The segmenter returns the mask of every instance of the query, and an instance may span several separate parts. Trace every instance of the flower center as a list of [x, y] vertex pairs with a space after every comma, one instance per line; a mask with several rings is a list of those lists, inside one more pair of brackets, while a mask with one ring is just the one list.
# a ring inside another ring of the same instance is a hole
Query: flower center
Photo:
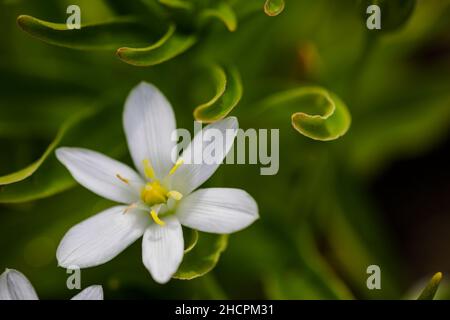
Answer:
[[142, 189], [141, 194], [141, 198], [143, 202], [150, 206], [153, 206], [157, 204], [161, 204], [166, 203], [168, 199], [168, 195], [169, 191], [163, 186], [162, 186], [158, 180], [156, 180], [146, 184]]
[[[150, 215], [154, 222], [159, 225], [163, 226], [166, 224], [159, 218], [158, 213], [162, 205], [166, 204], [171, 197], [173, 199], [178, 202], [183, 196], [181, 193], [175, 190], [169, 190], [156, 178], [154, 170], [149, 160], [145, 159], [143, 162], [145, 175], [150, 180], [141, 190], [141, 199], [143, 203], [151, 208]], [[167, 175], [170, 176], [182, 165], [183, 161], [179, 159]], [[116, 173], [116, 177], [124, 183], [131, 186], [130, 180]], [[123, 212], [126, 213], [129, 209], [137, 207], [139, 205], [137, 202], [132, 204]]]

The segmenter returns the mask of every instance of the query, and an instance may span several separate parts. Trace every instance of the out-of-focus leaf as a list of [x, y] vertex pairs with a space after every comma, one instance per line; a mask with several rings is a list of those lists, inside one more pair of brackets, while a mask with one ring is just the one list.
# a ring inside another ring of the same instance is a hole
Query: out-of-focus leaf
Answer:
[[190, 280], [201, 276], [207, 273], [213, 269], [217, 263], [221, 254], [226, 248], [228, 241], [228, 235], [221, 235], [204, 233], [200, 233], [197, 245], [190, 251], [184, 255], [183, 261], [175, 275], [173, 277], [177, 279], [186, 280]]
[[284, 8], [285, 8], [285, 4], [284, 0], [266, 0], [265, 4], [264, 5], [264, 12], [269, 16], [276, 16], [283, 12]]
[[190, 2], [182, 0], [159, 0], [159, 4], [160, 3], [168, 7], [178, 9], [184, 9], [189, 10], [193, 8], [193, 6]]
[[[125, 144], [121, 127], [117, 125], [121, 119], [121, 109], [117, 108], [109, 108], [103, 107], [97, 112], [68, 129], [68, 130], [58, 145], [83, 147], [88, 148], [114, 156], [122, 156], [125, 150]], [[64, 167], [56, 158], [54, 152], [51, 153], [36, 171], [26, 179], [13, 184], [2, 186], [0, 189], [0, 203], [20, 203], [48, 197], [68, 189], [75, 185], [75, 181]], [[101, 129], [98, 124], [102, 124]]]
[[351, 122], [351, 117], [346, 105], [338, 96], [320, 87], [304, 87], [277, 93], [263, 100], [260, 105], [263, 111], [275, 111], [275, 108], [288, 108], [295, 111], [291, 116], [291, 125], [300, 133], [314, 140], [327, 141], [334, 140], [344, 135], [349, 129]]
[[43, 163], [59, 144], [66, 133], [72, 126], [76, 124], [84, 118], [90, 115], [92, 112], [91, 110], [85, 111], [79, 113], [70, 118], [62, 125], [54, 139], [44, 152], [39, 159], [34, 162], [26, 167], [22, 169], [17, 171], [0, 177], [0, 186], [18, 182], [23, 180], [27, 178], [33, 174]]
[[198, 121], [208, 123], [222, 119], [231, 112], [241, 99], [243, 90], [240, 76], [238, 71], [233, 67], [228, 67], [224, 68], [217, 66], [212, 66], [211, 71], [215, 87], [215, 94], [213, 98], [207, 102], [196, 107], [194, 111], [194, 118]]
[[204, 10], [200, 15], [201, 21], [205, 21], [211, 18], [216, 18], [220, 20], [224, 23], [228, 30], [232, 32], [237, 29], [237, 18], [232, 8], [227, 2], [222, 1], [213, 7]]
[[142, 48], [122, 47], [117, 50], [117, 54], [122, 61], [137, 66], [149, 66], [156, 65], [171, 59], [187, 50], [195, 44], [197, 40], [196, 35], [186, 35], [178, 33], [177, 34], [175, 25], [171, 25], [166, 33], [162, 38], [152, 45]]
[[113, 50], [125, 46], [139, 46], [149, 42], [154, 38], [152, 32], [134, 18], [130, 17], [116, 18], [113, 20], [101, 23], [82, 25], [80, 29], [68, 29], [66, 23], [54, 23], [45, 21], [26, 15], [22, 15], [17, 18], [17, 22], [21, 29], [34, 37], [53, 45], [82, 50]]
[[198, 231], [193, 229], [188, 228], [184, 228], [183, 230], [183, 234], [184, 238], [185, 248], [184, 252], [185, 254], [189, 252], [195, 247], [198, 242], [199, 234], [198, 236]]
[[442, 279], [442, 273], [438, 271], [431, 279], [418, 298], [418, 300], [433, 300], [434, 297], [439, 287], [440, 283]]
[[367, 19], [368, 16], [367, 11], [367, 7], [371, 5], [377, 5], [380, 7], [381, 15], [381, 29], [379, 30], [375, 29], [370, 31], [391, 32], [403, 26], [408, 20], [414, 11], [416, 4], [416, 0], [394, 0], [396, 1], [388, 0], [362, 0], [360, 4], [361, 4], [361, 11], [363, 15], [363, 19]]

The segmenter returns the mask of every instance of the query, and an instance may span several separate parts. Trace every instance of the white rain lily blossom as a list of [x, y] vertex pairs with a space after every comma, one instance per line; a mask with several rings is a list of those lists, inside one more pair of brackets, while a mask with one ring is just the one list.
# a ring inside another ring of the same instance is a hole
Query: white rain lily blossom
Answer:
[[[12, 269], [6, 269], [0, 276], [0, 300], [39, 300], [34, 288], [28, 279], [19, 271]], [[103, 300], [103, 290], [101, 285], [94, 285], [86, 288], [72, 298], [71, 300]]]
[[67, 267], [74, 265], [83, 268], [96, 266], [109, 261], [142, 236], [142, 260], [154, 280], [162, 284], [168, 282], [177, 270], [183, 258], [184, 248], [182, 225], [202, 232], [222, 234], [232, 233], [246, 228], [258, 218], [258, 209], [255, 200], [244, 190], [229, 188], [210, 188], [195, 190], [213, 174], [220, 164], [193, 164], [183, 159], [204, 151], [205, 144], [202, 140], [202, 134], [206, 135], [209, 129], [225, 134], [228, 129], [235, 133], [228, 139], [220, 152], [220, 156], [223, 160], [230, 149], [237, 134], [238, 122], [235, 117], [230, 117], [209, 125], [196, 135], [174, 165], [171, 154], [176, 145], [171, 136], [176, 128], [174, 113], [170, 104], [165, 97], [155, 86], [143, 82], [133, 89], [126, 100], [123, 117], [123, 123], [129, 149], [137, 172], [128, 166], [99, 153], [85, 149], [64, 147], [56, 150], [57, 157], [67, 168], [79, 183], [100, 196], [122, 204], [103, 211], [71, 228], [63, 238], [57, 250], [57, 258], [60, 266]]

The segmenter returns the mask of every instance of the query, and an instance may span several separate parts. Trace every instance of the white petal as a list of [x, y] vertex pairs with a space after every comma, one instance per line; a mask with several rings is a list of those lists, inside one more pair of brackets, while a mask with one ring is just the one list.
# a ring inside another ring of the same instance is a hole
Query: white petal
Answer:
[[144, 176], [143, 160], [148, 159], [153, 167], [157, 177], [161, 179], [167, 174], [172, 166], [171, 156], [171, 152], [176, 144], [170, 137], [176, 128], [175, 117], [171, 106], [163, 94], [154, 86], [148, 83], [142, 82], [131, 91], [126, 101], [125, 106], [123, 121], [129, 149], [136, 167]]
[[[139, 187], [144, 184], [142, 178], [132, 169], [126, 165], [120, 162], [110, 158], [100, 153], [85, 149], [64, 147], [56, 150], [56, 155], [59, 161], [63, 163], [73, 176], [82, 186], [105, 198], [122, 203], [133, 203], [140, 199], [140, 192]], [[123, 178], [129, 180], [128, 184], [120, 179], [118, 175]]]
[[258, 208], [254, 199], [246, 192], [240, 189], [226, 188], [209, 188], [198, 190], [182, 199], [177, 210], [177, 216], [181, 223], [190, 228], [205, 232], [213, 233], [226, 234], [238, 231], [247, 227], [255, 221], [258, 217]]
[[222, 133], [224, 145], [220, 150], [217, 150], [217, 158], [224, 159], [232, 147], [236, 133], [237, 135], [238, 123], [237, 118], [233, 117], [229, 117], [227, 118], [216, 122], [207, 126], [200, 132], [196, 135], [191, 143], [186, 149], [180, 157], [185, 158], [185, 163], [180, 166], [174, 174], [172, 178], [172, 189], [176, 190], [185, 195], [190, 193], [206, 181], [216, 171], [220, 164], [221, 163], [209, 164], [204, 163], [196, 164], [192, 159], [201, 158], [204, 150], [211, 142], [202, 142], [202, 136], [208, 135], [208, 130], [218, 130]]
[[178, 220], [174, 216], [164, 219], [165, 225], [162, 226], [155, 224], [150, 225], [144, 233], [142, 246], [143, 262], [155, 281], [162, 284], [166, 283], [170, 280], [172, 276], [177, 270], [182, 260], [184, 251], [184, 243], [182, 229]]
[[0, 277], [0, 300], [38, 300], [38, 297], [32, 285], [29, 281], [23, 274], [16, 270], [12, 269], [6, 269], [4, 273]]
[[91, 286], [86, 288], [72, 298], [71, 300], [103, 300], [103, 291], [102, 286], [98, 285], [93, 285]]
[[65, 235], [61, 241], [57, 250], [57, 259], [60, 266], [68, 268], [73, 267], [85, 268], [100, 265], [114, 258], [143, 234], [150, 220], [144, 211], [136, 209], [131, 209], [125, 212], [126, 206], [117, 206], [108, 209], [72, 227]]

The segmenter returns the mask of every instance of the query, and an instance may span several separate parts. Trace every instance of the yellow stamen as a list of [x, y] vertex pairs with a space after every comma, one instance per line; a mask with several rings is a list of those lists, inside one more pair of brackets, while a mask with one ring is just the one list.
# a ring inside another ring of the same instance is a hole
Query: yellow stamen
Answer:
[[167, 196], [171, 198], [172, 198], [177, 201], [181, 200], [183, 196], [181, 193], [175, 190], [172, 190], [167, 193]]
[[153, 168], [150, 162], [150, 160], [146, 159], [143, 160], [144, 172], [147, 178], [151, 179], [155, 179], [155, 173]]
[[177, 160], [175, 164], [171, 169], [169, 173], [169, 175], [170, 175], [174, 174], [179, 167], [183, 164], [184, 160], [181, 158]]
[[123, 177], [119, 174], [116, 174], [116, 177], [120, 180], [126, 184], [129, 184], [129, 180]]
[[151, 216], [155, 223], [156, 223], [161, 226], [164, 226], [165, 224], [165, 222], [161, 220], [160, 219], [157, 214], [155, 210], [152, 209], [150, 213]]

